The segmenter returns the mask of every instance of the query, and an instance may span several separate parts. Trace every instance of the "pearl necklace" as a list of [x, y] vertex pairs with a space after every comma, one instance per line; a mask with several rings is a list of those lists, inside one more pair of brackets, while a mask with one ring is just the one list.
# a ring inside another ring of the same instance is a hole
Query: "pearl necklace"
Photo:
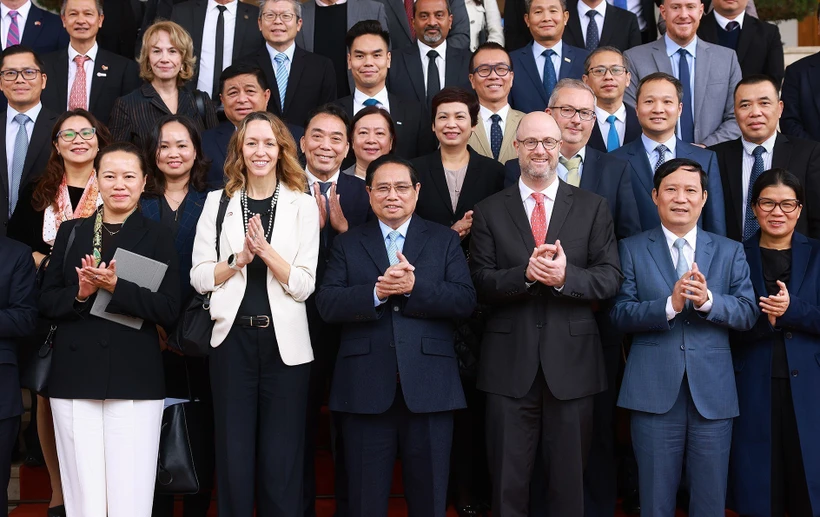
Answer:
[[[269, 241], [271, 236], [274, 216], [274, 210], [278, 202], [279, 190], [279, 183], [278, 181], [275, 190], [271, 199], [270, 215], [267, 229], [264, 236], [266, 241]], [[245, 188], [241, 188], [241, 200], [243, 215], [243, 220], [245, 233], [248, 234], [248, 225], [249, 219], [254, 216], [250, 215], [249, 216], [247, 192]]]

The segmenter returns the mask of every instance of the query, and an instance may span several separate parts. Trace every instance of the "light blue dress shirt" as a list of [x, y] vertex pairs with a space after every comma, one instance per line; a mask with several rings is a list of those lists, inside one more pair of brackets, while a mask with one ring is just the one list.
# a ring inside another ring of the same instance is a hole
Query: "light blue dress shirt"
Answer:
[[[396, 241], [396, 245], [399, 252], [403, 253], [403, 248], [406, 238], [408, 228], [412, 217], [395, 230], [400, 234]], [[383, 236], [383, 244], [386, 250], [389, 244], [389, 240], [388, 235], [394, 230], [379, 219], [379, 226]], [[374, 284], [373, 297], [375, 306], [377, 307], [387, 301], [387, 299], [383, 300], [379, 299], [376, 293], [376, 288]]]

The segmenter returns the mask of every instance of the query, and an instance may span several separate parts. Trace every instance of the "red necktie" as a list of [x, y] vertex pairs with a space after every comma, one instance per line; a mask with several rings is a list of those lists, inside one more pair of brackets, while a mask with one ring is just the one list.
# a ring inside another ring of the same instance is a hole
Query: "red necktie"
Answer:
[[413, 11], [415, 0], [404, 0], [404, 5], [410, 31], [411, 39], [415, 39], [416, 37], [412, 20], [413, 20]]
[[87, 110], [86, 73], [84, 67], [84, 63], [90, 59], [88, 56], [78, 55], [73, 59], [77, 66], [76, 74], [70, 92], [68, 109], [72, 110], [80, 108]]
[[545, 243], [547, 230], [546, 212], [544, 204], [544, 194], [535, 192], [530, 195], [535, 199], [536, 205], [531, 216], [531, 226], [536, 246], [539, 246]]

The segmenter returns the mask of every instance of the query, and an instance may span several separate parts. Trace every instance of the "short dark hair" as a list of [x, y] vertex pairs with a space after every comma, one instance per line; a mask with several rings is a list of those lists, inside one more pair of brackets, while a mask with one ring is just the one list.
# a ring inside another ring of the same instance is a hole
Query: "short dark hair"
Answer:
[[497, 50], [502, 51], [506, 54], [509, 65], [511, 70], [513, 70], [513, 64], [511, 59], [509, 53], [504, 46], [498, 43], [489, 41], [491, 42], [486, 42], [478, 46], [471, 56], [469, 63], [469, 73], [472, 74], [475, 68], [475, 60], [477, 55], [481, 52], [487, 50]]
[[141, 171], [144, 177], [148, 172], [147, 163], [143, 152], [134, 144], [130, 142], [121, 142], [123, 141], [113, 143], [101, 149], [98, 153], [94, 161], [94, 168], [98, 176], [100, 172], [100, 165], [103, 158], [107, 155], [116, 152], [122, 152], [133, 155], [138, 159]]
[[683, 85], [678, 79], [671, 75], [663, 72], [655, 72], [642, 78], [639, 83], [636, 94], [636, 101], [640, 98], [641, 92], [645, 84], [655, 81], [665, 81], [670, 83], [675, 87], [679, 103], [683, 101]]
[[476, 95], [471, 91], [458, 87], [445, 87], [434, 96], [431, 103], [431, 120], [435, 121], [438, 107], [442, 104], [447, 103], [462, 103], [466, 105], [470, 116], [471, 126], [473, 127], [477, 125], [480, 106]]
[[201, 135], [193, 121], [185, 115], [171, 114], [162, 117], [155, 123], [149, 136], [145, 143], [144, 151], [148, 164], [148, 179], [145, 192], [158, 196], [164, 195], [167, 182], [163, 172], [157, 167], [156, 158], [160, 148], [162, 127], [176, 121], [186, 128], [196, 155], [190, 174], [189, 183], [190, 188], [198, 192], [202, 192], [206, 190], [207, 175], [212, 161], [205, 156], [202, 148]]
[[32, 49], [27, 46], [20, 44], [16, 45], [10, 46], [4, 50], [0, 56], [0, 68], [4, 67], [4, 61], [6, 57], [22, 54], [32, 54], [35, 63], [42, 73], [45, 66], [39, 55]]
[[779, 87], [776, 81], [771, 76], [764, 74], [754, 74], [742, 78], [737, 84], [733, 93], [733, 97], [736, 96], [738, 91], [741, 86], [761, 84], [762, 83], [767, 83], [771, 84], [779, 98]]
[[795, 193], [795, 197], [802, 206], [805, 202], [805, 195], [804, 190], [798, 178], [786, 169], [782, 168], [773, 168], [764, 172], [758, 177], [753, 186], [750, 202], [751, 206], [757, 203], [763, 190], [767, 187], [781, 185], [791, 188]]
[[365, 183], [367, 187], [372, 187], [373, 178], [378, 169], [385, 165], [392, 164], [400, 165], [406, 167], [409, 173], [411, 182], [414, 186], [419, 183], [418, 174], [416, 170], [411, 162], [394, 154], [390, 153], [382, 156], [372, 161], [367, 168], [365, 178]]
[[350, 118], [345, 110], [336, 104], [328, 103], [317, 107], [310, 111], [307, 118], [304, 123], [305, 133], [311, 121], [318, 116], [323, 115], [327, 115], [338, 118], [343, 122], [345, 129], [345, 139], [348, 140], [351, 126]]
[[[531, 5], [534, 0], [524, 0], [525, 4], [525, 13], [529, 13], [531, 6]], [[567, 0], [559, 0], [562, 7], [563, 11], [567, 11]]]
[[220, 76], [219, 85], [219, 92], [223, 94], [225, 82], [241, 75], [253, 75], [256, 79], [263, 91], [270, 89], [264, 72], [258, 67], [252, 64], [240, 61], [239, 63], [232, 64], [223, 70]]
[[606, 52], [611, 52], [616, 54], [620, 56], [622, 61], [623, 66], [629, 69], [629, 61], [625, 54], [619, 49], [615, 47], [611, 46], [602, 46], [593, 50], [587, 57], [584, 62], [584, 74], [587, 74], [591, 65], [591, 62], [594, 56]]
[[[452, 14], [449, 3], [449, 0], [444, 0], [445, 6], [446, 6], [447, 14], [450, 15]], [[416, 5], [418, 0], [417, 0], [413, 2], [413, 6], [412, 11], [414, 18], [416, 14]]]
[[345, 45], [349, 53], [356, 38], [366, 35], [374, 35], [382, 38], [388, 50], [390, 49], [390, 37], [389, 32], [382, 27], [379, 21], [375, 20], [362, 20], [353, 25], [348, 31], [345, 37]]
[[660, 187], [662, 180], [673, 173], [682, 168], [689, 172], [698, 172], [700, 177], [700, 182], [702, 190], [706, 193], [708, 182], [708, 175], [698, 162], [687, 158], [673, 158], [661, 165], [654, 174], [653, 185], [654, 189], [658, 191]]
[[386, 120], [392, 141], [391, 151], [397, 147], [397, 137], [394, 123], [391, 116], [388, 111], [381, 107], [377, 106], [368, 106], [363, 108], [354, 116], [350, 125], [350, 129], [349, 142], [352, 147], [356, 124], [363, 118], [370, 115], [380, 115]]

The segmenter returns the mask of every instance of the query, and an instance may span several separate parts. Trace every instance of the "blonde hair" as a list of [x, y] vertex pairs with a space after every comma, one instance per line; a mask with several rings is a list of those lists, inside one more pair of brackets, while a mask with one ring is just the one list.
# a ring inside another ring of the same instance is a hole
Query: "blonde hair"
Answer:
[[150, 64], [149, 54], [151, 50], [150, 42], [161, 32], [166, 32], [169, 36], [170, 42], [182, 55], [181, 69], [177, 77], [177, 85], [180, 86], [193, 77], [196, 65], [196, 58], [194, 54], [192, 38], [184, 28], [172, 21], [162, 20], [155, 23], [148, 27], [142, 37], [142, 45], [139, 57], [140, 77], [148, 82], [152, 82], [155, 76]]
[[281, 120], [268, 112], [260, 111], [252, 113], [246, 117], [232, 136], [228, 146], [228, 151], [224, 171], [227, 178], [225, 190], [229, 197], [245, 186], [247, 178], [247, 169], [242, 151], [248, 124], [254, 121], [267, 121], [270, 125], [279, 148], [278, 158], [275, 168], [276, 179], [290, 189], [299, 192], [305, 192], [307, 185], [306, 175], [297, 158], [296, 144], [290, 132]]

